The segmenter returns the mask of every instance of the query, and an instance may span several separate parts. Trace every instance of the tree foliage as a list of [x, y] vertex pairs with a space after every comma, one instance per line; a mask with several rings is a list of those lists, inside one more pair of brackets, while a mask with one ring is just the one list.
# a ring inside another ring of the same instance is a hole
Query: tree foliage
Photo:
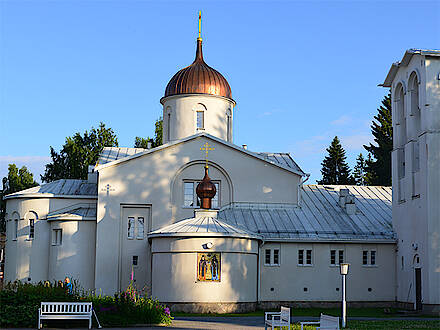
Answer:
[[375, 144], [364, 145], [364, 148], [372, 155], [372, 159], [366, 161], [367, 171], [369, 176], [366, 185], [378, 185], [391, 186], [391, 152], [393, 147], [391, 98], [391, 94], [387, 94], [382, 101], [382, 105], [378, 108], [378, 112], [373, 121], [371, 126], [372, 134], [373, 135]]
[[163, 144], [162, 138], [163, 130], [163, 121], [162, 117], [160, 117], [156, 120], [155, 125], [155, 131], [154, 138], [146, 137], [148, 138], [137, 137], [135, 138], [135, 142], [134, 147], [137, 148], [142, 148], [146, 149], [148, 147], [148, 143], [150, 142], [152, 147], [154, 148], [159, 146]]
[[3, 178], [2, 183], [3, 186], [0, 192], [0, 232], [5, 232], [6, 201], [2, 200], [4, 196], [26, 189], [39, 185], [34, 181], [32, 172], [31, 174], [25, 166], [23, 166], [19, 169], [15, 164], [9, 164], [8, 169], [8, 176]]
[[353, 181], [350, 174], [350, 168], [346, 162], [346, 158], [345, 151], [342, 146], [337, 136], [336, 135], [331, 144], [326, 150], [328, 153], [321, 164], [322, 166], [321, 172], [323, 177], [321, 181], [318, 181], [318, 184], [327, 184], [340, 185], [351, 184]]
[[[367, 182], [369, 177], [369, 173], [367, 171], [366, 161], [361, 152], [356, 159], [356, 164], [353, 171], [353, 176], [354, 184], [359, 185], [357, 186], [362, 186], [366, 185]], [[369, 155], [369, 159], [371, 159], [370, 153]]]
[[53, 147], [50, 147], [52, 162], [46, 165], [45, 172], [41, 177], [42, 182], [49, 182], [61, 179], [87, 179], [88, 165], [95, 165], [103, 148], [108, 147], [118, 146], [118, 141], [114, 131], [110, 128], [106, 128], [104, 123], [101, 122], [98, 128], [93, 127], [89, 132], [85, 131], [83, 135], [78, 132], [72, 136], [66, 138], [65, 143], [59, 153], [55, 151]]

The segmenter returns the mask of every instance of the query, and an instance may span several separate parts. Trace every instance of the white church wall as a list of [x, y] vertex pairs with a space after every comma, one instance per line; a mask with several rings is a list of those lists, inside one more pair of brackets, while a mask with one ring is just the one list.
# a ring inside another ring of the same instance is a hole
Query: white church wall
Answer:
[[[180, 95], [170, 96], [161, 100], [163, 104], [163, 139], [164, 143], [184, 138], [195, 134], [202, 131], [227, 141], [232, 142], [232, 123], [234, 102], [226, 98], [212, 95], [196, 95]], [[197, 111], [203, 112], [204, 122], [201, 129], [197, 127]], [[230, 117], [229, 122], [230, 126], [228, 130], [228, 116]]]
[[[238, 151], [234, 149], [205, 137], [202, 137], [123, 162], [115, 166], [110, 166], [99, 169], [99, 182], [97, 220], [97, 247], [95, 280], [97, 289], [102, 289], [106, 293], [111, 294], [119, 289], [120, 280], [118, 273], [119, 258], [128, 258], [128, 255], [118, 256], [120, 231], [121, 204], [151, 205], [151, 231], [193, 215], [192, 210], [182, 208], [183, 201], [171, 200], [171, 196], [178, 196], [182, 191], [171, 192], [173, 188], [180, 191], [180, 187], [173, 184], [177, 173], [193, 161], [199, 161], [199, 179], [204, 178], [203, 163], [204, 154], [199, 148], [206, 142], [215, 147], [214, 151], [209, 153], [209, 159], [212, 163], [213, 173], [212, 179], [223, 179], [215, 176], [216, 168], [222, 168], [229, 177], [232, 184], [232, 196], [234, 202], [239, 201], [293, 203], [297, 203], [297, 195], [300, 176]], [[198, 167], [194, 165], [194, 176]]]
[[[324, 243], [278, 243], [268, 242], [261, 246], [260, 251], [261, 288], [260, 301], [265, 302], [279, 301], [330, 302], [338, 302], [341, 298], [341, 277], [338, 262], [338, 254], [336, 254], [336, 265], [331, 265], [330, 250], [344, 251], [344, 261], [350, 264], [347, 280], [347, 300], [359, 302], [391, 302], [395, 300], [395, 259], [394, 255], [395, 245], [391, 244]], [[280, 249], [280, 265], [265, 265], [265, 249]], [[376, 265], [371, 265], [370, 254], [368, 264], [363, 266], [363, 251], [376, 251]], [[298, 250], [304, 250], [304, 263], [299, 265]], [[307, 264], [306, 255], [307, 250], [312, 250], [312, 256], [311, 265]]]
[[[96, 231], [96, 221], [71, 221], [50, 221], [50, 234], [49, 273], [47, 278], [51, 281], [64, 280], [66, 276], [73, 280], [77, 280], [82, 288], [89, 290], [94, 288], [95, 243]], [[62, 234], [60, 240], [60, 245], [57, 244], [56, 239], [53, 235], [56, 229], [62, 229]]]
[[[440, 304], [440, 247], [438, 243], [440, 235], [440, 225], [438, 221], [440, 214], [440, 168], [439, 146], [440, 136], [438, 132], [440, 125], [440, 62], [437, 58], [414, 55], [408, 65], [400, 67], [393, 81], [391, 90], [394, 101], [397, 85], [402, 84], [409, 87], [404, 97], [405, 103], [405, 115], [408, 122], [408, 139], [405, 146], [405, 154], [404, 177], [399, 177], [399, 161], [398, 150], [393, 150], [392, 157], [393, 192], [393, 227], [398, 236], [397, 267], [397, 300], [404, 303], [408, 303], [416, 307], [416, 292], [415, 269], [421, 269], [421, 287], [422, 303], [426, 306]], [[417, 118], [411, 105], [411, 80], [416, 72], [419, 82], [420, 132], [416, 133]], [[399, 132], [397, 128], [400, 124], [396, 118], [397, 104], [393, 101], [393, 133]], [[419, 169], [413, 160], [419, 155]]]
[[[13, 281], [17, 280], [35, 282], [50, 280], [49, 273], [49, 259], [51, 239], [51, 233], [50, 226], [46, 219], [48, 213], [71, 205], [83, 202], [90, 202], [90, 199], [62, 198], [14, 198], [8, 199], [6, 205], [8, 217], [7, 220], [7, 238], [5, 251], [6, 255], [5, 262], [5, 281]], [[29, 239], [29, 220], [34, 219], [34, 239]], [[15, 240], [15, 222], [16, 218], [18, 223], [17, 237]]]
[[[224, 303], [257, 302], [257, 266], [258, 242], [254, 240], [233, 238], [180, 238], [155, 238], [152, 243], [153, 287], [152, 295], [162, 302], [177, 303]], [[201, 282], [197, 280], [197, 252], [221, 252], [221, 275], [220, 282]], [[208, 250], [203, 249], [202, 245], [208, 242], [213, 243], [213, 247]]]

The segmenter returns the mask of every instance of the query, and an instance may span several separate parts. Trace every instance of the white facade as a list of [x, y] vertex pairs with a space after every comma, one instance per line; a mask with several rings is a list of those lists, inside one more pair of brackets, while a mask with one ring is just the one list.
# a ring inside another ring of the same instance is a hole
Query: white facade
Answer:
[[393, 195], [393, 225], [398, 237], [397, 270], [397, 301], [404, 303], [411, 304], [417, 309], [439, 310], [440, 301], [440, 145], [440, 51], [409, 50], [405, 54], [401, 62], [393, 64], [383, 86], [391, 87], [394, 143], [392, 157]]

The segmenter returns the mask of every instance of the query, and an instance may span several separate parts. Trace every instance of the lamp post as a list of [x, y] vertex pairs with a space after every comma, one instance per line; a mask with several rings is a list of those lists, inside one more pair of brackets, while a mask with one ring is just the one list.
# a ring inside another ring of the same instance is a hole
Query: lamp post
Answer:
[[341, 263], [340, 266], [340, 273], [342, 276], [342, 328], [346, 328], [346, 275], [348, 274], [349, 264], [347, 263]]

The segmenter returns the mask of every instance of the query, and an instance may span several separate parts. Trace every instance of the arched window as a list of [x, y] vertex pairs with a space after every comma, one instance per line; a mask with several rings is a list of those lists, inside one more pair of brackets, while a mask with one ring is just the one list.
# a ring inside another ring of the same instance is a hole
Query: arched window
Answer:
[[227, 140], [228, 142], [232, 142], [232, 113], [231, 109], [228, 109], [226, 113], [226, 117], [227, 133]]
[[206, 106], [200, 103], [197, 103], [193, 108], [193, 109], [195, 112], [195, 124], [196, 132], [199, 130], [204, 130], [206, 127], [206, 118], [205, 113], [207, 109]]
[[421, 113], [419, 103], [419, 81], [416, 72], [413, 72], [410, 77], [408, 87], [409, 85], [410, 101], [410, 112], [412, 119], [412, 126], [413, 134], [415, 142], [413, 143], [412, 168], [413, 172], [418, 172], [420, 168], [420, 151], [418, 137], [422, 133], [421, 122]]
[[395, 96], [395, 103], [396, 109], [395, 114], [397, 119], [396, 128], [397, 137], [396, 138], [397, 142], [398, 156], [398, 175], [399, 179], [405, 177], [405, 145], [407, 141], [406, 121], [405, 110], [405, 94], [404, 89], [402, 84], [399, 84], [396, 89]]
[[171, 139], [171, 107], [167, 107], [165, 113], [165, 118], [163, 119], [166, 119], [165, 129], [166, 131], [166, 141], [163, 142], [169, 142]]

